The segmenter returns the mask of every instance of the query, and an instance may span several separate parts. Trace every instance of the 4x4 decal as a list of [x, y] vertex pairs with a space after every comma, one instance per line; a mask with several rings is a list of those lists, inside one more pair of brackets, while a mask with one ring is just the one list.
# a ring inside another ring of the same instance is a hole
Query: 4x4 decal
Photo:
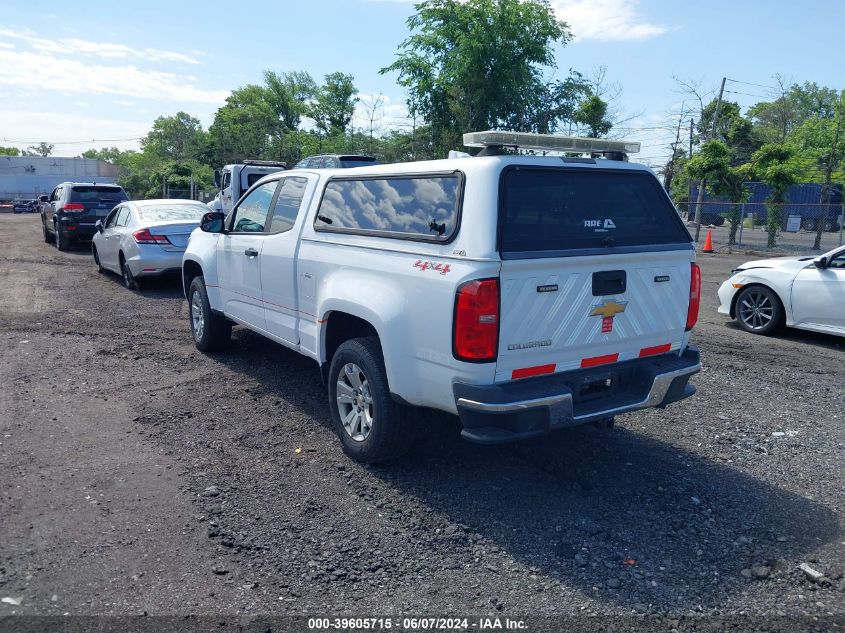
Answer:
[[434, 270], [438, 272], [442, 275], [446, 275], [451, 271], [450, 264], [446, 264], [439, 262], [433, 262], [426, 260], [418, 260], [414, 263], [414, 267], [418, 268], [422, 271], [430, 270]]

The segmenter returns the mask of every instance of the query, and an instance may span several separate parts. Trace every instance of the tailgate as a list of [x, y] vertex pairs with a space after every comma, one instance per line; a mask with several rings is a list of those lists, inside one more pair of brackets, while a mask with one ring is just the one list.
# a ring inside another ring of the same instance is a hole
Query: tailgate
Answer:
[[686, 325], [690, 293], [691, 263], [695, 258], [690, 237], [663, 188], [652, 173], [641, 166], [613, 165], [611, 160], [575, 167], [510, 167], [502, 173], [499, 248], [502, 260], [501, 279], [500, 330], [496, 380], [501, 381], [603, 365], [645, 356], [681, 350], [686, 341]]
[[655, 353], [679, 350], [685, 342], [692, 252], [688, 251], [624, 254], [602, 257], [583, 257], [504, 261], [501, 273], [501, 328], [496, 380], [501, 381], [612, 363]]

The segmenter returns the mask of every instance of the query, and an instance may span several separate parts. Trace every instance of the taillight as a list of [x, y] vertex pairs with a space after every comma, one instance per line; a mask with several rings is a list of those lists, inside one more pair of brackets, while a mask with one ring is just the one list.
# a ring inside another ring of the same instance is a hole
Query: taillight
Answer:
[[67, 212], [70, 211], [72, 212], [83, 211], [85, 210], [84, 204], [78, 203], [68, 203], [63, 206], [63, 211]]
[[453, 338], [453, 355], [459, 360], [474, 362], [485, 362], [495, 360], [497, 355], [499, 324], [499, 281], [495, 279], [474, 280], [463, 284], [457, 290], [455, 306]]
[[686, 325], [686, 331], [692, 330], [698, 320], [701, 292], [701, 273], [700, 268], [696, 263], [691, 263], [691, 275], [689, 301], [688, 313]]
[[133, 237], [138, 244], [170, 244], [169, 239], [163, 235], [154, 235], [150, 233], [149, 229], [143, 229], [133, 232]]

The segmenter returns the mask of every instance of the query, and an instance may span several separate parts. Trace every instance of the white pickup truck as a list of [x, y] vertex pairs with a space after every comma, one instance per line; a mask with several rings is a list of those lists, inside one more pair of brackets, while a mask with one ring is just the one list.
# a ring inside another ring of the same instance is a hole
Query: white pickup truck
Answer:
[[228, 215], [209, 213], [191, 237], [183, 262], [183, 280], [194, 341], [201, 351], [220, 350], [229, 340], [233, 323], [242, 325], [318, 362], [328, 389], [330, 412], [346, 453], [356, 460], [372, 462], [397, 456], [407, 449], [420, 425], [412, 407], [427, 407], [459, 415], [465, 439], [486, 443], [516, 440], [587, 422], [606, 422], [618, 414], [647, 407], [662, 407], [694, 394], [688, 378], [700, 369], [699, 353], [688, 341], [699, 311], [700, 279], [692, 240], [663, 188], [649, 168], [620, 160], [496, 154], [502, 145], [550, 150], [604, 152], [617, 158], [639, 144], [493, 132], [465, 135], [466, 144], [484, 146], [483, 156], [337, 170], [298, 169], [274, 174], [257, 182]]

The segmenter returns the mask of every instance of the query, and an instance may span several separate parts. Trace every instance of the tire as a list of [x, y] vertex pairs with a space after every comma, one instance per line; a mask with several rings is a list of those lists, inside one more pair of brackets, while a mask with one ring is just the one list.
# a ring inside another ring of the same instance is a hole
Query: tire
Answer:
[[58, 226], [54, 226], [55, 242], [56, 248], [60, 251], [67, 251], [69, 247], [67, 238], [63, 236], [61, 231]]
[[107, 271], [105, 269], [102, 265], [99, 259], [97, 250], [96, 246], [92, 245], [92, 253], [97, 270], [98, 273], [103, 274]]
[[801, 223], [801, 228], [806, 231], [817, 231], [817, 220], [812, 218], [804, 218]]
[[132, 273], [122, 253], [120, 253], [119, 260], [120, 265], [122, 282], [125, 287], [130, 290], [140, 290], [140, 285], [136, 277]]
[[221, 315], [212, 312], [208, 298], [203, 276], [198, 276], [193, 279], [188, 291], [189, 320], [194, 341], [198, 350], [202, 352], [210, 352], [222, 350], [229, 342], [231, 337], [232, 324]]
[[838, 231], [839, 228], [835, 221], [830, 219], [826, 219], [823, 223], [823, 231], [827, 232], [831, 232]]
[[768, 335], [773, 333], [781, 327], [784, 321], [784, 310], [780, 300], [775, 292], [766, 286], [755, 285], [744, 288], [737, 296], [735, 310], [736, 320], [740, 327], [748, 332], [761, 335]]
[[722, 227], [725, 223], [725, 219], [723, 216], [719, 215], [715, 215], [712, 219], [711, 225], [712, 224], [717, 227]]
[[43, 238], [45, 243], [52, 243], [54, 240], [54, 235], [47, 229], [45, 220], [42, 217], [42, 224]]
[[414, 420], [411, 408], [401, 406], [391, 398], [380, 344], [377, 337], [366, 337], [347, 340], [339, 346], [332, 359], [328, 379], [329, 406], [335, 429], [341, 440], [344, 452], [356, 462], [373, 463], [398, 457], [407, 452], [413, 442]]

